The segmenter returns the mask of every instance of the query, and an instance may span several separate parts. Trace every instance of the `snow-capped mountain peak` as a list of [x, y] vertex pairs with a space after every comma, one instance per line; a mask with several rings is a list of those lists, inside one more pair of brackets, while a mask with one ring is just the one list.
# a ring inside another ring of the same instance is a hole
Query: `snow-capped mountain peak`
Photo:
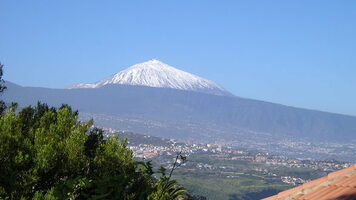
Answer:
[[136, 64], [124, 70], [119, 72], [108, 78], [92, 84], [78, 84], [67, 87], [67, 89], [84, 88], [98, 88], [110, 84], [132, 85], [139, 86], [144, 86], [162, 88], [172, 88], [176, 89], [194, 91], [207, 93], [211, 94], [222, 95], [231, 95], [230, 93], [213, 82], [175, 68], [168, 65], [156, 59], [152, 59], [142, 63]]

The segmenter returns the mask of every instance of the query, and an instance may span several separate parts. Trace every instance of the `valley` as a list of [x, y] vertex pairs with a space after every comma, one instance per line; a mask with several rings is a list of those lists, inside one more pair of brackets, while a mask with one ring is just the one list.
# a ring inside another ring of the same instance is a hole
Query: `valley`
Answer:
[[173, 178], [178, 180], [181, 184], [188, 188], [190, 193], [202, 198], [218, 200], [229, 199], [233, 200], [244, 199], [258, 199], [273, 195], [280, 191], [309, 181], [326, 175], [331, 172], [351, 166], [352, 162], [346, 162], [334, 160], [310, 160], [296, 159], [276, 154], [264, 153], [256, 151], [225, 145], [180, 142], [173, 139], [165, 139], [152, 136], [136, 134], [131, 132], [122, 131], [118, 131], [111, 129], [106, 129], [107, 136], [117, 133], [123, 138], [128, 138], [129, 143], [128, 146], [134, 153], [135, 158], [139, 160], [151, 160], [156, 168], [163, 166], [169, 169], [172, 167], [176, 153], [182, 151], [188, 161], [175, 171]]
[[[227, 132], [221, 131], [217, 125], [208, 123], [204, 126], [198, 124], [194, 122], [188, 121], [184, 123], [164, 121], [149, 121], [141, 118], [125, 117], [99, 114], [81, 113], [80, 119], [84, 121], [94, 119], [96, 126], [109, 127], [113, 130], [124, 130], [128, 131], [135, 130], [136, 133], [142, 133], [146, 135], [157, 136], [163, 138], [170, 138], [191, 143], [194, 141], [202, 143], [210, 143], [225, 146], [229, 146], [233, 148], [241, 148], [256, 151], [298, 159], [305, 160], [338, 160], [348, 162], [356, 162], [356, 141], [343, 142], [331, 141], [311, 141], [306, 138], [289, 137], [287, 136], [279, 137], [272, 134], [265, 134], [231, 128], [230, 130], [233, 132], [223, 137], [217, 134], [227, 134]], [[180, 135], [171, 134], [167, 137], [166, 133], [172, 132], [171, 128], [184, 132], [188, 132], [194, 130], [195, 135], [200, 137], [194, 137], [194, 135], [187, 135], [185, 138]]]

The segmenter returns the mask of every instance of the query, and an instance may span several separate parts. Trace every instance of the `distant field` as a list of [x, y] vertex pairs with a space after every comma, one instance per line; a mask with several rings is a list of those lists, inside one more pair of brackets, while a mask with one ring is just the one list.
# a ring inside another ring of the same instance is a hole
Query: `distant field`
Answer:
[[188, 188], [190, 193], [194, 195], [201, 195], [206, 197], [211, 200], [249, 200], [258, 199], [272, 195], [280, 191], [288, 188], [288, 186], [281, 184], [273, 184], [269, 183], [262, 178], [258, 177], [241, 175], [236, 178], [229, 178], [216, 176], [216, 174], [212, 174], [195, 172], [178, 172], [174, 177], [174, 179], [177, 179], [179, 183]]
[[[281, 183], [280, 175], [291, 175], [305, 178], [318, 177], [314, 174], [312, 169], [300, 168], [301, 169], [295, 168], [293, 169], [281, 166], [275, 167], [268, 167], [269, 171], [274, 172], [278, 172], [279, 176], [270, 176], [256, 170], [256, 168], [265, 168], [266, 165], [254, 162], [241, 160], [231, 160], [221, 157], [217, 154], [199, 154], [197, 155], [191, 155], [188, 159], [187, 166], [181, 168], [176, 171], [174, 177], [180, 183], [187, 188], [191, 194], [204, 196], [211, 200], [255, 200], [270, 196], [294, 186]], [[198, 169], [194, 166], [199, 163], [203, 163], [213, 166], [224, 166], [224, 169]]]

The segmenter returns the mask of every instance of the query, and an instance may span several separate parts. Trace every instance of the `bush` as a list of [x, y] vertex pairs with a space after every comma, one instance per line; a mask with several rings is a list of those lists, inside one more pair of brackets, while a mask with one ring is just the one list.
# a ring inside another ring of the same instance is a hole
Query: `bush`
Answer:
[[163, 173], [159, 180], [154, 178], [151, 163], [134, 161], [132, 152], [126, 148], [127, 140], [123, 139], [120, 143], [117, 135], [104, 139], [102, 130], [92, 127], [93, 121], [82, 123], [78, 121], [78, 113], [73, 111], [69, 106], [65, 105], [58, 109], [51, 108], [44, 104], [38, 103], [37, 107], [27, 107], [16, 113], [16, 103], [11, 107], [0, 117], [0, 200], [25, 199], [45, 200], [82, 199], [98, 200], [103, 199], [158, 199], [162, 200], [169, 199], [174, 199], [185, 196], [185, 190]]

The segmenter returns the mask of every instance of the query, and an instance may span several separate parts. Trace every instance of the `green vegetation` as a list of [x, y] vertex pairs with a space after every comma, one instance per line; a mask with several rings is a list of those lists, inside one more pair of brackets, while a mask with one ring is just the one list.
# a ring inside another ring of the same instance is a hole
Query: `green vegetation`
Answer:
[[[4, 86], [4, 81], [2, 77], [3, 75], [3, 64], [0, 63], [0, 96], [1, 94], [6, 88], [5, 84]], [[1, 99], [0, 102], [0, 116], [5, 110], [5, 104]]]
[[4, 84], [4, 80], [2, 79], [3, 73], [3, 64], [0, 63], [0, 92], [3, 92], [6, 88], [6, 86]]
[[[173, 177], [178, 180], [182, 184], [189, 189], [190, 194], [197, 194], [205, 196], [209, 199], [219, 200], [228, 199], [258, 199], [275, 193], [286, 188], [286, 186], [281, 184], [271, 185], [273, 184], [268, 184], [260, 178], [254, 178], [250, 176], [227, 179], [226, 177], [222, 177], [210, 176], [205, 173], [203, 174], [193, 173], [181, 175], [179, 174]], [[255, 197], [260, 194], [260, 197]]]
[[[189, 161], [185, 167], [180, 169], [175, 173], [174, 178], [180, 183], [187, 188], [190, 194], [204, 196], [210, 200], [252, 200], [264, 198], [275, 194], [290, 187], [290, 186], [280, 181], [280, 177], [270, 176], [261, 172], [255, 171], [256, 168], [262, 167], [262, 164], [244, 160], [231, 160], [227, 157], [220, 157], [219, 154], [197, 154], [189, 156]], [[212, 169], [200, 168], [200, 169], [195, 166], [199, 163], [203, 165], [211, 165]], [[226, 168], [214, 168], [219, 166], [223, 166]]]
[[118, 135], [104, 139], [102, 129], [92, 128], [93, 122], [91, 121], [84, 123], [78, 122], [78, 113], [71, 110], [68, 105], [64, 105], [58, 109], [49, 107], [45, 104], [38, 103], [37, 107], [27, 107], [16, 113], [17, 104], [13, 104], [4, 112], [0, 116], [0, 200], [30, 199], [39, 200], [88, 199], [92, 200], [109, 199], [147, 199], [161, 200], [176, 199], [186, 196], [184, 188], [178, 185], [176, 181], [170, 179], [172, 175], [166, 176], [164, 167], [160, 169], [161, 174], [158, 180], [155, 176], [150, 162], [134, 161], [132, 152], [126, 148], [127, 140], [118, 141]]

